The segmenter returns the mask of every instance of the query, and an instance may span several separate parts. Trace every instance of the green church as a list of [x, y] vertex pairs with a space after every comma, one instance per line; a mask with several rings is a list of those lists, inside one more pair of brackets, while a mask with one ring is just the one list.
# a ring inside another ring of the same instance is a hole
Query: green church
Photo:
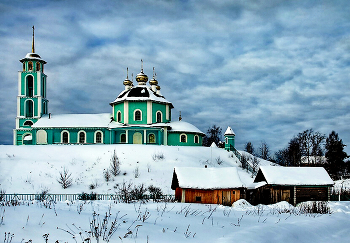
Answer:
[[16, 127], [14, 131], [14, 145], [71, 144], [142, 144], [188, 146], [201, 146], [204, 133], [195, 126], [180, 119], [176, 121], [171, 121], [171, 110], [175, 107], [160, 92], [160, 88], [154, 74], [152, 79], [148, 81], [148, 77], [143, 70], [143, 65], [141, 61], [141, 71], [136, 76], [136, 85], [127, 77], [123, 82], [125, 89], [110, 104], [112, 112], [99, 114], [49, 114], [49, 101], [47, 97], [47, 77], [44, 72], [46, 62], [35, 52], [34, 43], [34, 26], [33, 29], [32, 51], [19, 61], [23, 64], [23, 70], [18, 72], [18, 87], [17, 106]]

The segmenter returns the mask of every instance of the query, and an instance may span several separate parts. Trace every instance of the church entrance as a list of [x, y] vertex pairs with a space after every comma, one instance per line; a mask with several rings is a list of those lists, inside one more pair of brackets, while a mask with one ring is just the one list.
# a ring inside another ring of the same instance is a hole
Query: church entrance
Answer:
[[142, 144], [142, 134], [138, 132], [136, 132], [135, 134], [134, 132], [133, 139], [133, 144]]

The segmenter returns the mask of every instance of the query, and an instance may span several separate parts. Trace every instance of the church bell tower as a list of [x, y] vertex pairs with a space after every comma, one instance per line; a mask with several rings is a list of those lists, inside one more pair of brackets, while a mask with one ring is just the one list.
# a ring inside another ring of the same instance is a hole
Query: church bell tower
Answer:
[[18, 88], [17, 105], [16, 128], [14, 131], [14, 145], [33, 144], [33, 135], [31, 126], [44, 115], [48, 113], [48, 101], [46, 97], [47, 81], [47, 77], [44, 73], [44, 66], [46, 63], [39, 55], [35, 53], [34, 30], [34, 25], [33, 27], [32, 48], [32, 52], [27, 54], [24, 58], [19, 61], [23, 64], [23, 70], [18, 72]]

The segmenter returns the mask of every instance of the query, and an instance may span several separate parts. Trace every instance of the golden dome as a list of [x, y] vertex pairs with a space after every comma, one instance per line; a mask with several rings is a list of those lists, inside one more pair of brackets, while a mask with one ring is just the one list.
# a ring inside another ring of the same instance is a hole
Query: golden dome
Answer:
[[150, 81], [150, 83], [149, 81], [150, 85], [158, 85], [158, 81], [153, 77]]
[[132, 81], [128, 79], [125, 79], [123, 83], [125, 85], [133, 86], [132, 85]]
[[146, 84], [148, 80], [148, 76], [142, 72], [144, 71], [142, 69], [141, 71], [138, 75], [137, 73], [136, 80], [140, 85], [145, 84]]

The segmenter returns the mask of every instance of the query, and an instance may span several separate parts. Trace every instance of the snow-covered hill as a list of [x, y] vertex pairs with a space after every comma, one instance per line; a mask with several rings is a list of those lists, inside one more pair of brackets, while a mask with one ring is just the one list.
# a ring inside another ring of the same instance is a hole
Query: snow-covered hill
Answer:
[[[147, 186], [153, 185], [161, 188], [164, 194], [174, 194], [170, 187], [174, 167], [205, 167], [219, 167], [240, 166], [240, 162], [232, 153], [216, 147], [188, 147], [166, 146], [138, 145], [70, 145], [24, 146], [11, 146], [1, 145], [0, 150], [0, 188], [8, 193], [40, 193], [44, 190], [49, 190], [49, 193], [77, 193], [94, 191], [96, 193], [114, 193], [116, 184], [130, 181], [135, 185], [143, 183]], [[110, 167], [110, 159], [115, 149], [120, 162], [121, 173], [107, 183], [104, 178], [103, 172]], [[73, 185], [65, 190], [56, 180], [65, 167], [72, 175]], [[252, 182], [251, 175], [239, 168], [239, 174], [242, 181], [248, 184]], [[138, 170], [139, 177], [135, 179], [135, 170]], [[95, 185], [96, 189], [90, 190], [90, 185]]]

